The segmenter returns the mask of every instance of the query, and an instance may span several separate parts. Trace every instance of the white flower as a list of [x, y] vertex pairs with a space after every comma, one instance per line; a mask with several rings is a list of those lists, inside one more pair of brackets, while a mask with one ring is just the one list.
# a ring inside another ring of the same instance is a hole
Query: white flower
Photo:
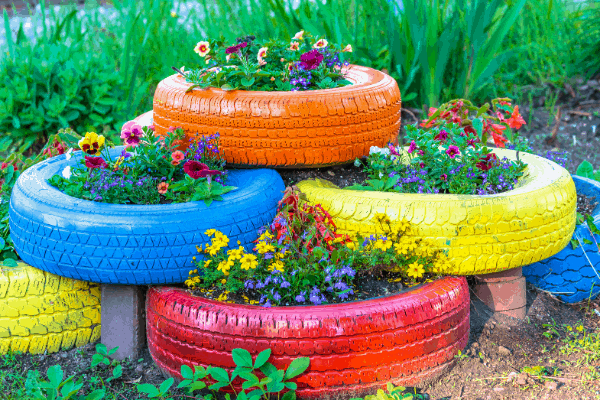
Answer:
[[384, 148], [380, 148], [376, 146], [371, 146], [370, 149], [369, 155], [376, 154], [382, 154], [386, 156], [389, 156], [390, 154], [390, 149], [386, 147]]
[[319, 39], [313, 46], [313, 48], [317, 49], [326, 47], [328, 44], [327, 40], [325, 39]]
[[67, 160], [70, 160], [72, 156], [72, 154], [73, 148], [69, 148], [69, 149], [65, 154]]
[[62, 172], [62, 176], [66, 179], [70, 179], [71, 175], [71, 168], [72, 167], [68, 166], [64, 168]]
[[302, 31], [297, 32], [293, 38], [291, 39], [302, 40], [303, 38], [304, 30], [300, 30]]

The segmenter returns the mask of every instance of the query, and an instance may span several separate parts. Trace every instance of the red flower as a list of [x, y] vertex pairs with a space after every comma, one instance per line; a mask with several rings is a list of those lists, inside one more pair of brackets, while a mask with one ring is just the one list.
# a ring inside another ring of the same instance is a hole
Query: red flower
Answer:
[[248, 46], [247, 42], [244, 42], [237, 45], [233, 46], [227, 48], [225, 52], [227, 54], [237, 53], [241, 48], [244, 48]]
[[323, 60], [323, 55], [319, 51], [315, 49], [301, 55], [300, 60], [301, 60], [300, 64], [304, 69], [309, 70], [313, 70], [319, 67], [319, 66]]
[[206, 164], [191, 160], [184, 163], [184, 172], [189, 176], [194, 179], [204, 178], [208, 176], [219, 175], [221, 174], [221, 171], [215, 170], [210, 170]]
[[468, 145], [474, 148], [475, 148], [476, 139], [468, 139], [467, 144]]
[[437, 140], [441, 142], [445, 142], [448, 138], [448, 132], [444, 130], [441, 130], [434, 138], [434, 140]]
[[493, 153], [489, 153], [477, 163], [476, 162], [476, 167], [483, 171], [487, 171], [493, 167], [495, 166], [498, 161], [496, 154]]
[[169, 184], [166, 182], [162, 182], [157, 185], [157, 189], [159, 194], [164, 194], [167, 192]]
[[91, 157], [85, 156], [85, 163], [86, 167], [93, 169], [98, 168], [105, 168], [108, 166], [106, 162], [100, 157]]
[[520, 129], [522, 125], [526, 124], [525, 120], [522, 117], [519, 113], [518, 106], [515, 106], [515, 107], [512, 114], [508, 120], [506, 121], [511, 128]]
[[505, 147], [504, 143], [508, 142], [508, 138], [507, 140], [503, 135], [503, 132], [506, 128], [506, 126], [497, 124], [492, 124], [492, 130], [493, 128], [492, 134], [495, 145], [499, 147], [504, 148]]
[[3, 170], [7, 168], [8, 166], [9, 165], [5, 162], [3, 162], [0, 166], [0, 170]]

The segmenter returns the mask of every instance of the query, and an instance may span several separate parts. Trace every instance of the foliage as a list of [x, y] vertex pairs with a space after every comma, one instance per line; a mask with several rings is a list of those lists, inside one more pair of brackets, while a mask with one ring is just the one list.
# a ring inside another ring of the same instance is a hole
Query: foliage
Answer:
[[[92, 125], [101, 126], [108, 131], [112, 131], [124, 115], [123, 82], [116, 70], [117, 66], [113, 59], [100, 52], [90, 51], [84, 42], [76, 41], [65, 43], [57, 40], [41, 41], [35, 44], [29, 42], [21, 32], [14, 44], [9, 39], [8, 55], [0, 58], [0, 147], [14, 149], [23, 152], [35, 145], [45, 144], [51, 134], [59, 129], [70, 127], [78, 131], [88, 130]], [[67, 23], [73, 19], [76, 13], [70, 13], [63, 22]], [[12, 36], [9, 30], [6, 37]]]
[[333, 88], [350, 84], [344, 77], [342, 66], [349, 64], [340, 59], [341, 53], [353, 51], [350, 45], [343, 49], [330, 44], [323, 38], [317, 38], [306, 32], [300, 31], [289, 41], [280, 41], [273, 39], [259, 42], [254, 35], [237, 38], [237, 45], [226, 46], [223, 38], [198, 42], [194, 51], [208, 64], [185, 74], [187, 81], [194, 83], [190, 90], [196, 87], [204, 88], [215, 87], [227, 90], [239, 89], [269, 91], [291, 91]]
[[[165, 137], [158, 137], [154, 135], [153, 127], [142, 127], [131, 121], [123, 126], [121, 133], [125, 148], [116, 160], [112, 160], [104, 136], [89, 131], [78, 144], [82, 151], [76, 155], [79, 165], [74, 168], [67, 166], [61, 173], [50, 178], [49, 183], [73, 197], [102, 202], [117, 204], [158, 204], [168, 202], [185, 202], [203, 200], [208, 206], [214, 200], [222, 200], [221, 195], [236, 188], [223, 185], [227, 175], [223, 173], [224, 162], [218, 149], [218, 134], [207, 138], [203, 136], [200, 141], [191, 145], [185, 153], [178, 149], [184, 137], [184, 131], [180, 128], [171, 128]], [[131, 154], [126, 149], [134, 149]], [[210, 176], [217, 176], [213, 181]], [[67, 160], [72, 156], [68, 153]], [[96, 156], [103, 153], [103, 157]]]
[[[430, 398], [417, 393], [409, 393], [405, 387], [397, 386], [396, 388], [392, 383], [387, 383], [386, 390], [387, 388], [387, 394], [383, 389], [378, 389], [376, 395], [367, 395], [364, 400], [417, 400], [426, 399]], [[359, 398], [354, 398], [350, 400], [363, 400], [364, 399]]]
[[373, 146], [363, 167], [370, 177], [363, 185], [353, 185], [345, 189], [352, 190], [382, 191], [404, 193], [441, 193], [486, 195], [512, 190], [527, 166], [520, 160], [510, 161], [506, 157], [501, 160], [486, 147], [481, 145], [473, 134], [455, 124], [451, 123], [430, 129], [422, 129], [413, 125], [407, 126], [407, 140], [411, 141], [408, 148], [390, 146], [382, 149]]
[[24, 156], [22, 151], [13, 153], [0, 163], [0, 264], [10, 267], [16, 267], [18, 257], [15, 251], [13, 243], [9, 233], [9, 203], [12, 190], [21, 172], [34, 165], [48, 158], [64, 153], [65, 149], [77, 143], [79, 136], [73, 131], [67, 128], [58, 131], [58, 133], [52, 136], [39, 154], [35, 156], [29, 157]]
[[597, 181], [600, 181], [600, 169], [598, 170], [594, 170], [594, 166], [588, 161], [584, 159], [579, 165], [576, 170], [575, 174], [579, 176]]
[[295, 188], [288, 188], [280, 204], [278, 213], [273, 222], [259, 231], [260, 235], [253, 253], [247, 253], [242, 246], [225, 250], [229, 244], [229, 238], [220, 232], [212, 229], [204, 233], [213, 239], [203, 248], [198, 245], [198, 252], [204, 252], [206, 259], [193, 261], [195, 267], [185, 285], [205, 293], [219, 292], [218, 301], [226, 301], [229, 295], [234, 295], [250, 304], [260, 304], [264, 306], [312, 303], [316, 305], [350, 300], [354, 294], [354, 281], [369, 275], [387, 278], [413, 285], [431, 278], [435, 271], [449, 261], [444, 254], [405, 234], [411, 228], [406, 220], [396, 222], [394, 226], [385, 214], [379, 214], [375, 217], [386, 235], [371, 236], [365, 239], [359, 237], [357, 244], [348, 237], [336, 233], [336, 227], [330, 215], [319, 205], [300, 204], [300, 195]]
[[70, 399], [85, 400], [98, 400], [103, 398], [106, 392], [105, 389], [98, 389], [85, 396], [78, 394], [83, 385], [83, 377], [79, 377], [75, 382], [74, 375], [63, 380], [64, 374], [60, 365], [54, 365], [48, 369], [47, 373], [48, 381], [40, 379], [39, 371], [35, 370], [28, 371], [27, 379], [25, 386], [28, 395], [31, 399], [38, 400], [66, 400]]

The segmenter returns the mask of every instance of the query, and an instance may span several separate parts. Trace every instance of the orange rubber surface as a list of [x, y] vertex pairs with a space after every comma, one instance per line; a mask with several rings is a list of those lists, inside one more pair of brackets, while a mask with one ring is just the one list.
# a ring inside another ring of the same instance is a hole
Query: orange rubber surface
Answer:
[[[184, 290], [170, 287], [153, 287], [149, 289], [146, 306], [148, 346], [154, 361], [168, 375], [181, 379], [180, 370], [182, 364], [223, 367], [230, 372], [235, 368], [231, 353], [234, 348], [245, 348], [254, 356], [266, 348], [272, 348], [271, 362], [280, 369], [285, 368], [297, 357], [306, 356], [310, 358], [309, 370], [297, 378], [299, 397], [308, 399], [341, 398], [368, 393], [383, 387], [390, 381], [397, 385], [413, 386], [435, 379], [453, 365], [454, 356], [466, 345], [469, 334], [469, 290], [464, 277], [446, 277], [404, 293], [365, 301], [319, 306], [263, 307], [222, 303], [193, 296]], [[239, 378], [233, 382], [236, 389], [242, 386]]]
[[164, 135], [170, 126], [180, 126], [185, 130], [188, 138], [199, 135], [220, 134], [220, 147], [223, 151], [227, 163], [233, 166], [264, 166], [285, 168], [316, 167], [348, 163], [359, 157], [368, 155], [371, 146], [383, 146], [390, 142], [396, 143], [400, 127], [401, 96], [396, 81], [387, 74], [370, 68], [352, 65], [346, 77], [353, 85], [332, 89], [293, 92], [229, 91], [213, 88], [185, 92], [191, 85], [181, 76], [173, 75], [161, 81], [156, 90], [153, 103], [154, 123], [157, 135]]

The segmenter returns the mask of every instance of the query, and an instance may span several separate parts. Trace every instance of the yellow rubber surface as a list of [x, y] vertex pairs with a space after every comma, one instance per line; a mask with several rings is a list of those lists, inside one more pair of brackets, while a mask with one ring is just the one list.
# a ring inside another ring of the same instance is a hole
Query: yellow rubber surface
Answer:
[[[548, 160], [531, 154], [521, 153], [520, 157], [528, 166], [525, 176], [514, 190], [499, 194], [485, 196], [440, 194], [408, 194], [343, 190], [327, 181], [319, 180], [305, 180], [296, 185], [307, 197], [307, 201], [312, 204], [321, 204], [332, 215], [340, 233], [347, 233], [354, 237], [360, 233], [363, 237], [383, 231], [373, 217], [378, 213], [386, 213], [393, 222], [405, 219], [411, 223], [411, 229], [406, 235], [422, 239], [432, 247], [448, 250], [451, 267], [441, 272], [445, 274], [462, 275], [493, 273], [530, 264], [554, 255], [568, 244], [575, 227], [576, 213], [576, 194], [574, 182], [567, 170]], [[493, 149], [500, 158], [516, 159], [516, 151], [502, 149]]]
[[18, 267], [11, 268], [0, 265], [0, 354], [6, 354], [9, 350], [37, 354], [45, 352], [51, 353], [85, 345], [100, 338], [100, 289], [98, 285], [66, 278], [38, 270], [24, 263], [19, 263]]

